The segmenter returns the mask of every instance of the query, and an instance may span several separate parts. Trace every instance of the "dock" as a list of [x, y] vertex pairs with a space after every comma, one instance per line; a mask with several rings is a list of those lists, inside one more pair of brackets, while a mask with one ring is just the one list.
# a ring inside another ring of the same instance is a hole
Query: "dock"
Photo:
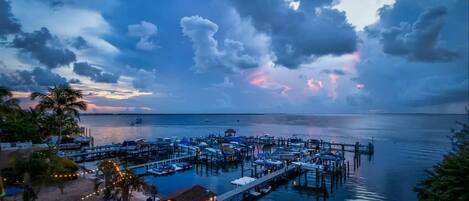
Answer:
[[157, 161], [140, 164], [127, 167], [127, 169], [135, 169], [144, 167], [147, 173], [149, 169], [150, 169], [153, 167], [167, 164], [171, 164], [189, 160], [197, 156], [195, 155], [197, 154], [188, 154], [186, 155], [185, 155], [173, 158]]
[[268, 182], [278, 177], [280, 177], [285, 174], [298, 168], [296, 165], [290, 165], [283, 168], [272, 173], [264, 176], [250, 183], [232, 190], [225, 193], [217, 197], [217, 201], [224, 201], [229, 200], [235, 197], [236, 196], [241, 194], [266, 182]]

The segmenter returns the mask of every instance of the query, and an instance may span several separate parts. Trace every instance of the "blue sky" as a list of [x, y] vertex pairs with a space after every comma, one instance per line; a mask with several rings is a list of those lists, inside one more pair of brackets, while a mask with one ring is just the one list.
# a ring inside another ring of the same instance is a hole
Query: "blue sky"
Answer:
[[387, 112], [463, 113], [469, 97], [468, 50], [468, 0], [438, 0], [319, 0], [315, 1], [297, 0], [259, 1], [216, 0], [198, 1], [157, 1], [147, 0], [135, 1], [113, 0], [100, 1], [84, 0], [0, 0], [0, 84], [11, 88], [16, 96], [22, 99], [25, 107], [34, 105], [26, 98], [31, 91], [44, 91], [48, 86], [67, 83], [83, 91], [89, 104], [89, 112], [207, 113], [227, 112], [246, 113], [282, 112], [299, 113], [352, 113]]

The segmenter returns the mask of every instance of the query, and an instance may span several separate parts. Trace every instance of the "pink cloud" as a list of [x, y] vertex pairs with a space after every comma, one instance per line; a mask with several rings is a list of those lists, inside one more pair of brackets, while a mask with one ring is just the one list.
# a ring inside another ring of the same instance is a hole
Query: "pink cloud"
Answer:
[[339, 76], [335, 74], [329, 74], [329, 87], [328, 96], [332, 98], [334, 101], [337, 97], [337, 82], [339, 78]]
[[292, 90], [292, 88], [284, 84], [276, 82], [274, 79], [269, 78], [267, 74], [265, 72], [259, 71], [248, 76], [249, 83], [254, 86], [257, 87], [274, 91], [276, 91], [276, 93], [279, 93], [284, 96], [288, 96], [288, 92]]
[[320, 90], [324, 87], [323, 86], [322, 82], [317, 80], [312, 79], [308, 79], [310, 80], [307, 80], [307, 85], [309, 89], [314, 93], [312, 94], [315, 94]]
[[248, 79], [250, 84], [258, 87], [265, 88], [266, 82], [267, 82], [267, 78], [265, 74], [262, 72], [257, 72], [252, 74], [251, 74]]

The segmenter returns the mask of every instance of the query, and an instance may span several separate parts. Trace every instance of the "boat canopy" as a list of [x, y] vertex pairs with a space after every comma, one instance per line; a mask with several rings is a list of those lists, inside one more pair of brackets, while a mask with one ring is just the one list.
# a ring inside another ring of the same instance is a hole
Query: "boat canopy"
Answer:
[[255, 178], [244, 176], [246, 177], [244, 177], [231, 181], [231, 184], [242, 186], [250, 183], [256, 180]]

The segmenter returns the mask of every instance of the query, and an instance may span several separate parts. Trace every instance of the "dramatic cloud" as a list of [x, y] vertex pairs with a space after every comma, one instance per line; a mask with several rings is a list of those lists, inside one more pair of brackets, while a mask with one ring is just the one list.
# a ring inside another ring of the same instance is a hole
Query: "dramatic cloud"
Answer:
[[143, 21], [141, 21], [140, 24], [136, 24], [130, 25], [128, 27], [128, 34], [129, 36], [140, 37], [139, 41], [136, 46], [137, 49], [142, 50], [150, 50], [154, 49], [155, 45], [152, 39], [156, 35], [158, 30], [156, 25], [153, 24], [149, 22]]
[[[416, 22], [412, 25], [403, 22], [399, 27], [392, 27], [385, 29], [381, 32], [381, 42], [383, 46], [383, 52], [393, 55], [405, 56], [411, 61], [434, 62], [448, 62], [455, 58], [457, 54], [450, 50], [440, 47], [439, 37], [446, 20], [448, 13], [447, 9], [444, 7], [436, 7], [427, 10], [420, 15]], [[386, 9], [391, 9], [387, 7], [387, 8], [381, 11], [381, 13], [387, 12]]]
[[330, 7], [332, 1], [324, 0], [326, 1], [301, 1], [298, 9], [293, 9], [287, 1], [254, 1], [256, 2], [235, 1], [231, 2], [242, 17], [250, 19], [258, 31], [265, 32], [270, 36], [277, 63], [289, 68], [296, 68], [301, 64], [310, 61], [312, 57], [316, 57], [330, 54], [335, 55], [339, 55], [354, 52], [356, 48], [357, 38], [354, 28], [347, 21], [344, 13]]
[[94, 67], [90, 64], [86, 62], [77, 62], [79, 63], [74, 63], [73, 67], [73, 71], [77, 74], [80, 75], [90, 77], [90, 79], [96, 82], [105, 83], [117, 83], [119, 76], [115, 74], [104, 72], [101, 69]]
[[11, 42], [11, 46], [18, 49], [23, 53], [28, 54], [43, 64], [50, 68], [55, 68], [66, 65], [70, 64], [76, 60], [75, 54], [71, 51], [65, 48], [59, 48], [57, 43], [57, 39], [50, 33], [48, 29], [43, 27], [39, 30], [31, 33], [22, 33], [16, 36], [15, 39]]
[[11, 12], [11, 7], [8, 1], [6, 0], [0, 0], [0, 39], [4, 39], [6, 35], [10, 34], [14, 34], [20, 32], [21, 28], [20, 24], [18, 23], [16, 17], [15, 19], [13, 15]]
[[217, 41], [214, 37], [214, 35], [218, 30], [218, 26], [214, 23], [207, 19], [205, 19], [199, 16], [194, 16], [190, 17], [185, 17], [181, 19], [180, 23], [183, 30], [183, 34], [191, 39], [193, 43], [193, 48], [195, 51], [194, 62], [196, 71], [204, 71], [208, 69], [221, 69], [228, 72], [234, 72], [243, 69], [253, 68], [257, 66], [257, 63], [255, 59], [249, 55], [243, 53], [244, 51], [244, 44], [239, 41], [228, 39], [224, 39], [224, 50], [219, 50]]
[[14, 90], [27, 91], [42, 91], [46, 89], [46, 87], [57, 85], [66, 84], [67, 80], [63, 77], [50, 71], [49, 69], [44, 69], [37, 67], [31, 71], [19, 70], [13, 73], [0, 73], [0, 85], [4, 86], [8, 86]]
[[89, 47], [88, 43], [87, 42], [83, 37], [79, 36], [75, 38], [70, 42], [71, 46], [77, 49], [84, 49]]

